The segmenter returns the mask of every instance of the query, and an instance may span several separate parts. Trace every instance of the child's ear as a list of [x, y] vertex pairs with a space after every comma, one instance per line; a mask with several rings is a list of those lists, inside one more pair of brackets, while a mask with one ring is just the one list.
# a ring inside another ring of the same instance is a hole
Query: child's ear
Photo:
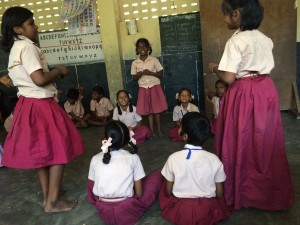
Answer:
[[22, 28], [18, 26], [14, 26], [13, 29], [14, 33], [18, 34], [16, 35], [21, 35], [22, 33]]
[[188, 141], [188, 134], [184, 133], [182, 136], [182, 140], [186, 142]]

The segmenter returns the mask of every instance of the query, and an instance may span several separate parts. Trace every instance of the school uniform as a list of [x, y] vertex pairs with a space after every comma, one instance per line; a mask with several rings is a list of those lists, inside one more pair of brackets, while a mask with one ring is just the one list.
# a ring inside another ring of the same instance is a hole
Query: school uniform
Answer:
[[276, 88], [272, 80], [269, 75], [274, 66], [274, 61], [272, 53], [273, 45], [273, 41], [257, 30], [247, 31], [237, 31], [226, 43], [225, 49], [218, 69], [222, 71], [227, 71], [236, 73], [236, 79], [229, 87], [223, 97], [217, 122], [217, 126], [215, 138], [215, 146], [216, 152], [223, 163], [227, 178], [224, 184], [224, 192], [226, 204], [234, 206], [236, 210], [242, 207], [253, 207], [265, 210], [281, 210], [290, 207], [294, 201], [293, 189], [285, 149], [283, 129], [279, 105], [279, 100]]
[[[138, 81], [139, 87], [138, 99], [137, 104], [137, 114], [142, 115], [155, 114], [160, 113], [166, 110], [168, 106], [167, 105], [166, 99], [160, 84], [160, 79], [154, 76], [147, 75], [143, 75]], [[142, 71], [146, 69], [152, 72], [158, 72], [164, 69], [158, 60], [158, 59], [152, 56], [148, 55], [147, 59], [144, 61], [140, 60], [139, 58], [133, 61], [131, 68], [131, 73], [133, 76]]]
[[[147, 209], [149, 209], [151, 205], [155, 200], [160, 188], [162, 181], [162, 177], [159, 172], [153, 173], [146, 177], [144, 170], [138, 155], [129, 153], [128, 151], [121, 149], [115, 151], [111, 151], [111, 158], [109, 164], [104, 164], [102, 161], [104, 154], [101, 152], [93, 157], [90, 164], [87, 187], [88, 201], [96, 207], [100, 217], [105, 224], [130, 225], [135, 224]], [[142, 180], [143, 188], [143, 194], [141, 198], [136, 198], [134, 195], [134, 181]]]
[[[82, 118], [84, 117], [85, 111], [83, 106], [81, 102], [83, 98], [82, 94], [81, 96], [80, 94], [77, 100], [76, 100], [74, 104], [70, 104], [69, 101], [67, 101], [64, 103], [64, 107], [65, 111], [69, 114], [71, 112], [73, 112], [77, 117]], [[70, 115], [69, 116], [72, 120], [72, 116]]]
[[215, 134], [216, 130], [217, 116], [218, 118], [219, 111], [221, 100], [218, 96], [214, 96], [210, 101], [211, 101], [214, 107], [213, 106], [214, 115], [213, 113], [213, 118], [211, 119], [210, 120], [211, 133], [214, 134]]
[[[134, 127], [138, 124], [136, 123], [142, 120], [142, 117], [136, 113], [136, 108], [135, 106], [131, 106], [133, 107], [133, 112], [130, 112], [129, 109], [129, 105], [125, 111], [124, 112], [122, 108], [120, 108], [122, 113], [123, 114], [119, 115], [117, 106], [114, 110], [113, 115], [113, 120], [118, 120], [122, 122], [128, 127]], [[144, 125], [142, 125], [140, 126], [134, 130], [134, 133], [133, 138], [136, 140], [137, 144], [141, 144], [144, 143], [145, 140], [150, 139], [151, 133], [148, 127]]]
[[112, 104], [108, 98], [104, 97], [102, 97], [98, 103], [97, 101], [92, 99], [90, 102], [90, 109], [92, 112], [96, 112], [96, 115], [100, 117], [108, 117], [110, 114], [110, 110], [111, 112], [114, 108]]
[[10, 52], [8, 67], [9, 74], [15, 86], [18, 87], [18, 93], [19, 99], [15, 107], [11, 127], [4, 144], [3, 165], [14, 168], [21, 168], [28, 169], [39, 168], [51, 165], [67, 163], [84, 152], [83, 142], [76, 128], [64, 110], [58, 104], [54, 99], [54, 95], [58, 92], [52, 83], [42, 87], [35, 85], [31, 79], [30, 74], [35, 71], [41, 69], [45, 72], [49, 71], [45, 57], [41, 50], [30, 40], [22, 36], [18, 36], [23, 40], [16, 40]]
[[[187, 109], [188, 110], [184, 110], [181, 104], [179, 107], [178, 105], [174, 107], [173, 114], [173, 120], [174, 122], [179, 121], [181, 121], [184, 115], [189, 112], [199, 112], [199, 108], [195, 105], [191, 103], [189, 103]], [[175, 126], [176, 127], [172, 127], [168, 132], [168, 137], [169, 137], [174, 141], [182, 141], [182, 140], [178, 133], [179, 127]]]
[[160, 206], [162, 213], [162, 217], [171, 222], [178, 225], [210, 225], [218, 223], [219, 221], [227, 219], [232, 214], [232, 209], [226, 206], [224, 201], [220, 198], [216, 198], [216, 187], [215, 183], [225, 182], [226, 176], [223, 169], [223, 165], [217, 156], [202, 149], [203, 147], [186, 144], [183, 150], [174, 153], [170, 155], [161, 172], [165, 179], [173, 183], [172, 197], [167, 195], [165, 185], [162, 186], [159, 196]]

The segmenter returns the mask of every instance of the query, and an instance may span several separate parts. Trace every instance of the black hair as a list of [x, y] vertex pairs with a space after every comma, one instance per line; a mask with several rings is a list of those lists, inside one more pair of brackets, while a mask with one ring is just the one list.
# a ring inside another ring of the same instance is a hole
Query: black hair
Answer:
[[221, 7], [224, 14], [224, 15], [228, 15], [232, 17], [235, 10], [239, 10], [241, 19], [240, 28], [243, 31], [257, 29], [260, 25], [264, 15], [264, 9], [260, 3], [259, 0], [223, 0]]
[[103, 159], [102, 160], [104, 164], [108, 164], [110, 160], [111, 156], [110, 152], [116, 150], [123, 148], [128, 151], [132, 154], [136, 154], [138, 151], [138, 149], [136, 145], [130, 141], [130, 134], [129, 130], [125, 124], [120, 121], [110, 121], [110, 122], [106, 124], [104, 128], [105, 130], [105, 138], [107, 139], [112, 138], [112, 145], [108, 148], [108, 152], [103, 155]]
[[181, 136], [185, 134], [189, 135], [188, 136], [188, 140], [187, 143], [190, 144], [197, 146], [202, 146], [203, 143], [209, 138], [210, 134], [210, 124], [209, 120], [204, 114], [197, 112], [187, 112], [183, 117], [181, 123], [182, 121], [182, 130], [180, 133]]
[[[130, 99], [129, 94], [126, 90], [119, 90], [116, 95], [117, 99], [118, 99], [119, 94], [122, 92], [124, 92], [127, 96], [129, 100], [129, 112], [133, 112], [133, 107]], [[118, 114], [121, 115], [122, 115], [121, 107], [120, 107], [118, 103], [117, 102], [117, 106]]]
[[223, 84], [226, 89], [228, 86], [228, 84], [224, 81], [220, 79], [215, 82], [215, 86], [218, 84]]
[[147, 54], [151, 55], [152, 51], [152, 48], [149, 42], [146, 38], [141, 38], [137, 40], [136, 45], [136, 55], [139, 55], [138, 48], [139, 43], [143, 43], [145, 46], [149, 48], [149, 53]]
[[77, 100], [79, 96], [79, 91], [77, 89], [73, 88], [69, 89], [67, 93], [67, 97], [68, 99]]
[[[182, 92], [182, 91], [186, 91], [189, 92], [190, 96], [192, 96], [191, 91], [187, 88], [183, 88], [179, 90], [181, 91], [178, 92], [177, 105], [180, 106], [181, 104], [180, 99], [179, 101], [180, 95]], [[193, 99], [191, 99], [191, 102], [193, 102]]]
[[2, 36], [1, 41], [1, 49], [6, 52], [10, 52], [11, 49], [14, 43], [14, 39], [19, 39], [17, 35], [14, 31], [13, 29], [16, 25], [17, 26], [21, 27], [26, 20], [33, 16], [32, 12], [26, 8], [15, 6], [16, 7], [11, 7], [7, 9], [4, 13], [2, 18], [1, 31]]
[[97, 92], [98, 94], [103, 96], [104, 92], [103, 88], [100, 86], [95, 86], [92, 90], [92, 92]]

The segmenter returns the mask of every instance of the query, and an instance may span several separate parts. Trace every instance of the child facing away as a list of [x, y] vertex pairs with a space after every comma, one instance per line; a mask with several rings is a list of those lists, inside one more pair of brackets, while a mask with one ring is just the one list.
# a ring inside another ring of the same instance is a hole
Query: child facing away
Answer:
[[92, 125], [104, 125], [111, 120], [113, 112], [114, 107], [113, 106], [109, 99], [103, 96], [104, 92], [102, 87], [98, 86], [95, 86], [92, 90], [92, 99], [90, 102], [90, 106], [91, 114], [88, 119], [88, 123]]
[[144, 125], [142, 125], [142, 117], [138, 114], [136, 112], [136, 107], [132, 105], [131, 101], [130, 100], [130, 96], [126, 90], [121, 90], [117, 92], [117, 105], [113, 113], [113, 120], [118, 120], [122, 122], [126, 125], [128, 129], [134, 133], [133, 137], [136, 141], [138, 145], [143, 143], [145, 140], [150, 139], [151, 133], [148, 127]]
[[211, 129], [211, 133], [214, 134], [215, 134], [216, 125], [217, 119], [219, 112], [220, 105], [222, 100], [222, 98], [228, 86], [228, 84], [222, 80], [217, 80], [215, 84], [215, 89], [216, 91], [214, 95], [209, 95], [209, 94], [206, 96], [209, 102], [210, 101], [213, 105], [213, 117], [210, 121]]
[[131, 67], [131, 73], [133, 80], [138, 80], [139, 88], [137, 106], [137, 113], [140, 115], [148, 115], [149, 125], [152, 135], [155, 136], [154, 125], [154, 117], [155, 117], [157, 128], [157, 130], [159, 137], [163, 137], [163, 134], [161, 130], [161, 120], [160, 113], [167, 109], [167, 104], [166, 99], [160, 84], [160, 79], [163, 74], [163, 68], [157, 58], [151, 56], [152, 49], [148, 40], [144, 38], [139, 38], [136, 43], [136, 54], [139, 55], [138, 59], [134, 60]]
[[181, 127], [181, 122], [182, 118], [186, 113], [191, 112], [199, 112], [199, 108], [191, 102], [193, 97], [189, 89], [185, 88], [182, 88], [176, 95], [176, 100], [177, 98], [178, 105], [174, 107], [173, 114], [173, 121], [175, 122], [175, 126], [168, 131], [168, 137], [169, 137], [174, 141], [182, 141], [182, 139], [179, 134], [178, 132], [180, 127]]
[[137, 148], [130, 136], [130, 132], [125, 124], [119, 121], [111, 121], [105, 125], [105, 138], [107, 139], [102, 141], [102, 151], [93, 157], [90, 164], [87, 189], [88, 201], [97, 208], [100, 217], [105, 224], [132, 225], [136, 223], [146, 210], [150, 208], [151, 204], [155, 201], [162, 183], [162, 177], [159, 172], [155, 172], [145, 177], [145, 173], [139, 157], [137, 154]]
[[275, 86], [269, 75], [274, 66], [273, 50], [273, 43], [271, 39], [258, 30], [264, 15], [264, 9], [258, 0], [223, 0], [221, 8], [228, 28], [236, 30], [232, 37], [226, 43], [223, 55], [219, 64], [209, 63], [209, 70], [230, 85], [223, 96], [216, 127], [215, 142], [216, 153], [224, 164], [224, 168], [227, 178], [224, 184], [224, 196], [227, 205], [233, 205], [236, 210], [245, 207], [253, 207], [265, 210], [281, 210], [286, 209], [294, 203], [294, 195], [285, 148], [283, 126], [280, 111], [278, 94]]
[[68, 73], [68, 69], [62, 65], [50, 71], [49, 70], [44, 54], [36, 44], [38, 32], [38, 28], [35, 24], [32, 12], [25, 8], [16, 6], [7, 9], [4, 13], [2, 18], [1, 31], [2, 37], [1, 42], [1, 46], [4, 51], [9, 53], [9, 58], [8, 67], [9, 75], [13, 82], [14, 86], [18, 88], [18, 95], [19, 99], [15, 107], [11, 127], [5, 141], [2, 162], [4, 166], [21, 169], [35, 169], [43, 191], [43, 200], [42, 205], [45, 212], [62, 212], [71, 210], [77, 205], [77, 201], [64, 201], [59, 198], [59, 194], [65, 166], [69, 162], [84, 152], [83, 143], [81, 137], [76, 128], [66, 113], [58, 104], [54, 99], [57, 90], [52, 83], [58, 77], [65, 77]]
[[226, 179], [222, 163], [217, 156], [205, 150], [201, 147], [205, 141], [210, 137], [210, 128], [209, 119], [205, 116], [198, 112], [189, 112], [183, 116], [182, 121], [181, 135], [186, 144], [183, 150], [174, 153], [170, 155], [161, 172], [165, 179], [159, 194], [159, 200], [163, 218], [175, 224], [180, 225], [192, 224], [203, 225], [210, 225], [217, 224], [220, 220], [225, 220], [232, 214], [233, 210], [226, 206], [222, 198], [223, 194], [222, 182]]
[[84, 127], [84, 128], [88, 127], [87, 118], [88, 118], [85, 112], [83, 105], [82, 106], [83, 92], [84, 88], [82, 87], [78, 87], [80, 88], [72, 88], [68, 90], [67, 95], [67, 100], [64, 104], [64, 108], [66, 112], [67, 112], [69, 116], [76, 125], [76, 127]]

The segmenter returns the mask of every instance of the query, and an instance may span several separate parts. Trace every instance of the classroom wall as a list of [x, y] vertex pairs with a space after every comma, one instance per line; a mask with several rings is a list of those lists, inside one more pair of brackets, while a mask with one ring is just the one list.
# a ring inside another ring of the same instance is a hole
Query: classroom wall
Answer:
[[[271, 74], [271, 76], [278, 90], [280, 101], [280, 110], [287, 110], [291, 108], [292, 102], [292, 83], [296, 78], [296, 11], [294, 7], [295, 0], [276, 1], [272, 0], [261, 0], [262, 5], [264, 6], [265, 12], [264, 19], [259, 29], [272, 39], [274, 43], [273, 54], [274, 52], [275, 67]], [[210, 89], [214, 87], [214, 82], [216, 81], [216, 77], [207, 73], [207, 64], [212, 61], [217, 62], [219, 61], [227, 40], [234, 32], [227, 29], [223, 17], [220, 7], [221, 1], [200, 1], [201, 15], [201, 19], [203, 59], [204, 70], [207, 74], [204, 78], [205, 87]]]

